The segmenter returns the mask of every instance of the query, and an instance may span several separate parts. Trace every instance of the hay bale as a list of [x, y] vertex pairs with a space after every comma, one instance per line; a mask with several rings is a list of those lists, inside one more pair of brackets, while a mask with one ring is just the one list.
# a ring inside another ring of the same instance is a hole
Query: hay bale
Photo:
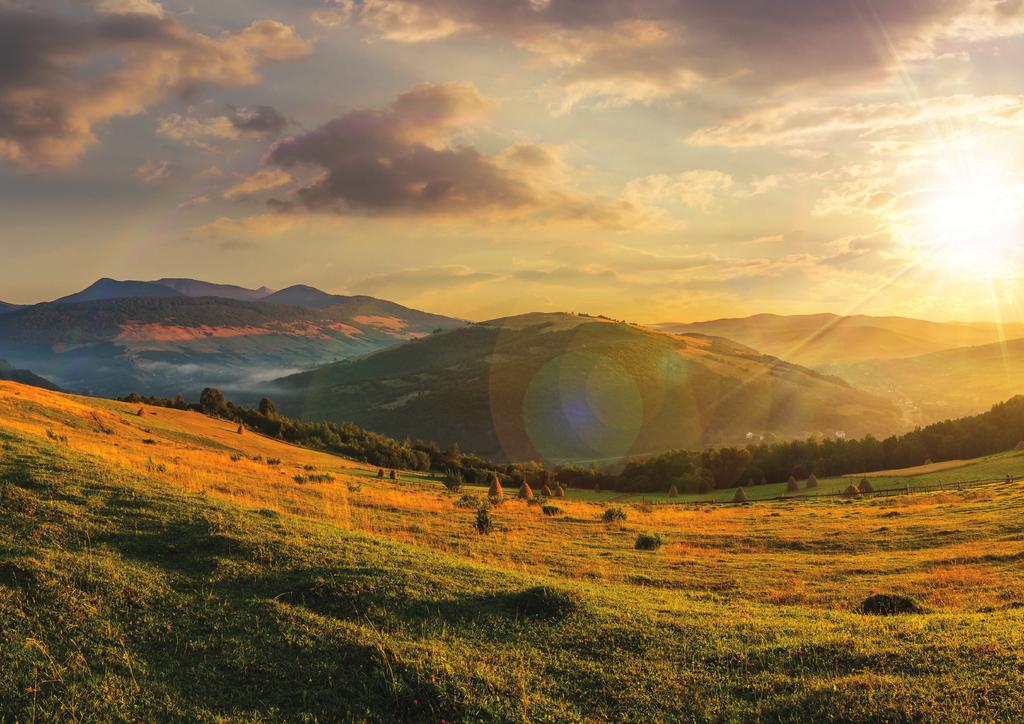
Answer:
[[499, 478], [496, 474], [488, 491], [489, 497], [500, 499], [504, 497], [503, 489]]
[[524, 481], [520, 487], [518, 493], [518, 498], [525, 500], [531, 500], [534, 498], [534, 494], [528, 482]]
[[553, 497], [552, 489], [546, 483], [542, 488], [542, 495], [546, 497]]
[[817, 489], [819, 486], [819, 482], [815, 475], [812, 473], [808, 478], [806, 482], [805, 488], [809, 490], [813, 489]]
[[564, 498], [566, 494], [564, 487], [558, 484], [555, 489], [555, 497]]
[[875, 492], [872, 484], [869, 479], [865, 477], [861, 481], [858, 487], [860, 492], [863, 494], [867, 494]]
[[858, 498], [863, 497], [860, 490], [855, 484], [850, 484], [846, 489], [843, 494], [845, 497], [852, 498]]
[[732, 502], [739, 504], [748, 502], [748, 498], [745, 493], [742, 487], [738, 487], [736, 493], [733, 498]]
[[674, 498], [679, 496], [679, 492], [678, 494], [677, 486], [674, 484], [669, 487], [668, 493], [668, 497]]
[[790, 477], [787, 483], [787, 492], [798, 492], [800, 488], [798, 482], [794, 476], [790, 476]]

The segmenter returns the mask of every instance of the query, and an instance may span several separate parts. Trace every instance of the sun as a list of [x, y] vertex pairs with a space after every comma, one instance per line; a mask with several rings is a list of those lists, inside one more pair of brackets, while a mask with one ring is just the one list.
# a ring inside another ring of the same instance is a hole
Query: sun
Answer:
[[990, 173], [972, 173], [949, 179], [928, 194], [926, 205], [921, 211], [924, 228], [922, 232], [935, 257], [946, 266], [963, 272], [976, 271], [995, 272], [1010, 259], [1021, 242], [1022, 216], [1020, 189], [1002, 174]]

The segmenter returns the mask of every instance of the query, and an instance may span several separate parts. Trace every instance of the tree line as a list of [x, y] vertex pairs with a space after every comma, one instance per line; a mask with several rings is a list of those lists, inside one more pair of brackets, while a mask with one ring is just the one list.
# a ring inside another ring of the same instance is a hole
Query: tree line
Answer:
[[271, 399], [263, 398], [255, 409], [228, 402], [218, 389], [206, 388], [197, 403], [188, 403], [181, 394], [173, 400], [131, 394], [124, 401], [196, 411], [231, 420], [281, 440], [343, 455], [378, 467], [440, 473], [456, 481], [472, 484], [489, 484], [497, 474], [502, 483], [555, 483], [565, 487], [637, 492], [659, 492], [675, 486], [679, 492], [695, 493], [731, 487], [786, 482], [791, 476], [801, 481], [812, 475], [825, 477], [910, 467], [932, 462], [975, 458], [1012, 449], [1024, 440], [1024, 396], [1017, 396], [978, 415], [936, 423], [904, 434], [878, 439], [869, 435], [859, 439], [816, 439], [719, 448], [700, 451], [676, 450], [610, 467], [548, 466], [533, 462], [503, 464], [461, 451], [456, 443], [443, 450], [435, 442], [398, 440], [346, 422], [303, 422], [280, 415]]

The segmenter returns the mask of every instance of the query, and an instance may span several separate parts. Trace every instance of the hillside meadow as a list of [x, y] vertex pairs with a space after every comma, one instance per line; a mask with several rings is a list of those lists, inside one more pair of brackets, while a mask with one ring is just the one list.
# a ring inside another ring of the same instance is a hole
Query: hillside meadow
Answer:
[[[16, 720], [168, 719], [222, 721], [297, 720], [447, 721], [766, 720], [941, 720], [1011, 719], [1024, 708], [1024, 498], [1020, 484], [996, 484], [965, 490], [856, 500], [804, 498], [739, 506], [698, 503], [646, 505], [609, 494], [570, 490], [547, 515], [540, 505], [510, 498], [490, 509], [494, 531], [481, 535], [476, 529], [475, 489], [453, 494], [428, 476], [401, 473], [396, 481], [378, 479], [376, 468], [272, 440], [196, 413], [71, 396], [0, 382], [0, 651], [0, 710]], [[894, 476], [893, 481], [1003, 476], [1022, 460], [1009, 453], [958, 468]], [[921, 612], [884, 618], [858, 612], [862, 601], [876, 592], [910, 596]], [[640, 534], [659, 534], [664, 543], [654, 551], [634, 548]], [[625, 520], [603, 522], [608, 505], [621, 507]]]

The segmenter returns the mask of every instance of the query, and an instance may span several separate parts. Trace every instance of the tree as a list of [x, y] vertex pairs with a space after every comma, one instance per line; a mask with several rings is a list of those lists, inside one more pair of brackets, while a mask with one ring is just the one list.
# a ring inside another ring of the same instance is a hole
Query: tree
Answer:
[[200, 406], [205, 414], [209, 415], [224, 416], [227, 412], [227, 405], [225, 399], [222, 394], [218, 389], [208, 387], [203, 390], [200, 396]]
[[260, 414], [265, 417], [271, 419], [275, 419], [277, 416], [276, 406], [271, 399], [264, 397], [259, 401], [258, 408]]

